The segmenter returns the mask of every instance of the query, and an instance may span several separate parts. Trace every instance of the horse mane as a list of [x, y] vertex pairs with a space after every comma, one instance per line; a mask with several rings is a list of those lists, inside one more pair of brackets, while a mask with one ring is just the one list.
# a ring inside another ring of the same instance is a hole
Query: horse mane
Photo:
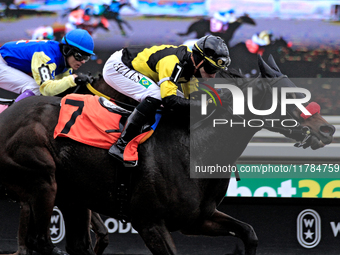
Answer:
[[222, 70], [216, 74], [216, 78], [224, 78], [230, 80], [231, 80], [242, 90], [248, 86], [248, 81], [249, 81], [241, 72], [241, 70], [239, 71], [233, 68], [229, 68], [226, 70]]

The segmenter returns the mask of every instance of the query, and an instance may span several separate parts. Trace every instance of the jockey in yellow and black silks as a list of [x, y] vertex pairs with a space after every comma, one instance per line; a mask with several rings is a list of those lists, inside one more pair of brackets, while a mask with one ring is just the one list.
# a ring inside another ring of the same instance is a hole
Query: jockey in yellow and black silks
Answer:
[[[184, 45], [179, 46], [167, 45], [154, 46], [149, 48], [137, 47], [128, 47], [114, 53], [107, 61], [103, 70], [103, 77], [108, 84], [121, 93], [134, 99], [140, 103], [136, 108], [128, 119], [126, 126], [116, 144], [111, 147], [109, 154], [123, 161], [123, 152], [128, 142], [140, 133], [141, 128], [146, 122], [146, 121], [154, 116], [157, 109], [162, 103], [164, 107], [170, 108], [175, 111], [185, 112], [189, 113], [190, 107], [190, 100], [185, 98], [189, 92], [188, 86], [191, 78], [214, 78], [217, 72], [222, 69], [226, 69], [230, 63], [229, 52], [226, 43], [219, 37], [209, 35], [199, 39], [191, 51]], [[184, 95], [178, 91], [178, 84], [184, 84], [183, 89]], [[124, 162], [127, 164], [136, 165], [136, 162]]]

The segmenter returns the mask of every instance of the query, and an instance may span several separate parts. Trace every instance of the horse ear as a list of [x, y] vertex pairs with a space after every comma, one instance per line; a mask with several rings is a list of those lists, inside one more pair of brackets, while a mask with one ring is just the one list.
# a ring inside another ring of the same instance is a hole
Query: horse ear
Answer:
[[271, 53], [268, 58], [267, 64], [273, 69], [276, 71], [281, 73], [281, 72], [275, 61], [273, 56], [272, 55]]
[[263, 59], [259, 54], [258, 56], [258, 63], [259, 69], [263, 78], [271, 78], [278, 77], [282, 76], [282, 73], [277, 71], [272, 68], [266, 63], [265, 63]]

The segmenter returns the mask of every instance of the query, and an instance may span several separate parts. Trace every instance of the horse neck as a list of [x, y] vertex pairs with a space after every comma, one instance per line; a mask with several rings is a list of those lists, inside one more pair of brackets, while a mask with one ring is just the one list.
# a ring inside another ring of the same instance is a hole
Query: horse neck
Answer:
[[[222, 113], [217, 114], [210, 119], [207, 125], [201, 129], [193, 132], [197, 132], [190, 135], [194, 142], [190, 144], [196, 147], [190, 149], [197, 155], [197, 156], [204, 160], [211, 161], [214, 157], [214, 155], [220, 155], [223, 151], [223, 160], [228, 164], [234, 164], [236, 160], [240, 157], [242, 153], [256, 132], [260, 130], [260, 128], [253, 128], [247, 127], [248, 118], [241, 119], [232, 115], [224, 110]], [[226, 122], [228, 123], [213, 125], [213, 119], [221, 121], [219, 123]]]
[[239, 28], [242, 23], [238, 21], [236, 21], [234, 22], [229, 24], [229, 27], [227, 31], [231, 34], [231, 37], [235, 32], [238, 28]]
[[[254, 79], [249, 81], [241, 79], [238, 84], [245, 84], [243, 85], [239, 85], [244, 94], [244, 115], [234, 115], [230, 106], [229, 108], [231, 98], [229, 93], [225, 93], [220, 97], [225, 108], [220, 108], [214, 116], [211, 119], [209, 124], [201, 130], [195, 131], [197, 132], [194, 143], [197, 148], [195, 152], [203, 158], [208, 158], [213, 156], [219, 154], [221, 150], [225, 152], [229, 164], [233, 164], [242, 153], [253, 136], [257, 132], [262, 128], [260, 127], [253, 127], [248, 124], [251, 119], [259, 119], [259, 116], [254, 115], [250, 110], [248, 106], [248, 97], [252, 97], [253, 107], [256, 109], [261, 110], [266, 105], [263, 103], [270, 99], [271, 94], [269, 85], [261, 79]], [[248, 95], [248, 88], [252, 87], [253, 93]], [[208, 147], [210, 147], [202, 151], [200, 148]], [[235, 105], [241, 102], [236, 102], [236, 98], [234, 98]], [[217, 122], [212, 122], [215, 120], [220, 120]]]
[[229, 24], [229, 26], [226, 32], [224, 33], [220, 33], [219, 36], [220, 36], [224, 39], [228, 46], [229, 48], [229, 42], [232, 38], [235, 32], [241, 24], [240, 22], [236, 21], [234, 22]]

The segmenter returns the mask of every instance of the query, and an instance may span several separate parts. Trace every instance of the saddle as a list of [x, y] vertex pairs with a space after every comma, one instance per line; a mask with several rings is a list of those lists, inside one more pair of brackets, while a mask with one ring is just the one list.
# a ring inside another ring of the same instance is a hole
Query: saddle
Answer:
[[[54, 138], [61, 137], [66, 137], [88, 145], [108, 150], [119, 138], [124, 127], [126, 121], [131, 112], [102, 97], [90, 95], [74, 94], [69, 94], [61, 99], [61, 107], [58, 122], [54, 131]], [[156, 118], [158, 121], [154, 124], [145, 126], [142, 133], [130, 141], [126, 147], [124, 153], [124, 160], [138, 160], [138, 153], [137, 151], [138, 145], [144, 142], [151, 136], [157, 125], [160, 117], [160, 113]]]
[[11, 105], [19, 95], [19, 94], [9, 91], [5, 90], [1, 88], [0, 89], [0, 104], [5, 105]]
[[12, 104], [13, 104], [15, 100], [15, 99], [20, 95], [0, 88], [0, 113], [4, 111], [6, 109]]
[[[54, 131], [54, 138], [61, 137], [67, 137], [76, 141], [100, 148], [109, 149], [116, 141], [120, 136], [126, 121], [131, 112], [119, 106], [105, 98], [91, 95], [69, 94], [61, 99], [61, 107], [58, 122]], [[117, 217], [115, 217], [124, 224], [130, 221], [129, 214], [129, 202], [131, 195], [131, 189], [132, 171], [116, 171], [115, 181]], [[124, 153], [125, 160], [138, 160], [138, 153], [137, 151], [138, 145], [145, 141], [150, 137], [157, 126], [162, 114], [156, 113], [156, 124], [145, 126], [142, 133], [130, 141], [126, 147]]]

